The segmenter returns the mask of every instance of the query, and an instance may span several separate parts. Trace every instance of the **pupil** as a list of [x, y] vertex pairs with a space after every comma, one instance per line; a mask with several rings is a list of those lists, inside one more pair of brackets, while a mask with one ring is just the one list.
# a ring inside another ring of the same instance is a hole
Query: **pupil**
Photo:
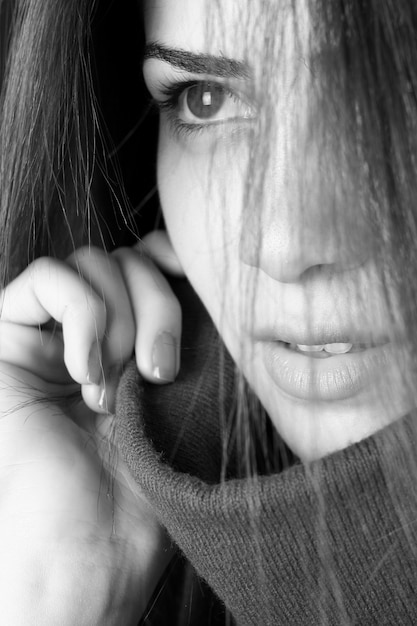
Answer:
[[225, 94], [223, 89], [221, 86], [208, 83], [203, 83], [192, 86], [188, 90], [186, 96], [186, 102], [189, 109], [193, 116], [202, 119], [208, 119], [216, 115], [224, 104]]

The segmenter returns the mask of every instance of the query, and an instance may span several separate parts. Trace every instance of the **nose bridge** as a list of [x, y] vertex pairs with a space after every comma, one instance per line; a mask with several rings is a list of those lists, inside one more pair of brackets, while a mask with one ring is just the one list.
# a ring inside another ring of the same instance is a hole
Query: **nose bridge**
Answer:
[[292, 152], [291, 158], [283, 158], [281, 147], [277, 151], [277, 156], [270, 163], [264, 186], [263, 207], [256, 211], [250, 211], [244, 220], [241, 236], [241, 257], [245, 263], [258, 267], [272, 277], [282, 282], [296, 282], [312, 267], [327, 266], [333, 271], [341, 272], [364, 263], [370, 252], [370, 235], [359, 196], [354, 190], [354, 184], [350, 181], [349, 186], [342, 182], [342, 173], [331, 154], [324, 155], [314, 142], [303, 148], [301, 142]]

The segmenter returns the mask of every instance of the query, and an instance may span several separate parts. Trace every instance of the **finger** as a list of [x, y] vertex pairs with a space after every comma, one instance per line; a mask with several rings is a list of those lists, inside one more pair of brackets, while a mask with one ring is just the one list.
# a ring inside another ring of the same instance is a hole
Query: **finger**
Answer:
[[181, 308], [167, 281], [151, 260], [133, 248], [120, 248], [114, 253], [120, 267], [129, 292], [137, 327], [135, 343], [136, 360], [140, 372], [149, 381], [162, 383], [171, 382], [175, 379], [179, 369], [179, 353], [181, 333]]
[[72, 268], [59, 260], [44, 257], [35, 261], [1, 293], [1, 321], [30, 326], [37, 326], [53, 319], [62, 324], [64, 347], [64, 362], [72, 378], [79, 383], [88, 383], [91, 379], [100, 377], [101, 357], [98, 346], [103, 336], [106, 325], [106, 312], [103, 301], [95, 292]]
[[93, 247], [83, 247], [68, 257], [67, 262], [100, 297], [106, 307], [106, 330], [102, 344], [103, 367], [107, 370], [129, 359], [133, 353], [135, 336], [135, 323], [130, 300], [119, 265], [113, 256], [103, 250]]
[[143, 249], [146, 255], [152, 259], [164, 272], [176, 276], [185, 276], [184, 271], [176, 254], [166, 231], [160, 230], [154, 230], [146, 235], [138, 245], [139, 250]]
[[84, 401], [87, 406], [96, 413], [103, 414], [107, 414], [114, 413], [116, 401], [116, 395], [118, 386], [123, 369], [122, 365], [118, 364], [109, 369], [105, 367], [102, 379], [98, 385], [90, 384], [81, 386], [81, 393]]
[[82, 385], [81, 393], [86, 405], [97, 413], [106, 413], [113, 412], [114, 408], [116, 390], [122, 370], [122, 364], [132, 356], [135, 342], [135, 323], [130, 300], [119, 265], [113, 256], [100, 249], [93, 247], [83, 247], [75, 252], [67, 259], [67, 263], [74, 268], [101, 298], [105, 304], [107, 316], [107, 325], [101, 348], [102, 362], [103, 366], [100, 380], [94, 384]]

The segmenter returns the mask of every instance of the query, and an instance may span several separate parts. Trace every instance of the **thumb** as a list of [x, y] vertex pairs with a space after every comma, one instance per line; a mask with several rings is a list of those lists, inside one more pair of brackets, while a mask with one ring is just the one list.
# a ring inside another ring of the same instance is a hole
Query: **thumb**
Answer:
[[154, 230], [147, 234], [141, 241], [139, 245], [142, 250], [152, 259], [159, 268], [168, 274], [175, 276], [184, 276], [184, 271], [169, 238], [168, 233], [163, 230]]

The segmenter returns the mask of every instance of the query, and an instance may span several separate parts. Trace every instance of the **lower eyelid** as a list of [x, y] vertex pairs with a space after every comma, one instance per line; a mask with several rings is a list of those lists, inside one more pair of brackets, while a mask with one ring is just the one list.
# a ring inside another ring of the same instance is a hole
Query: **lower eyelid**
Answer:
[[[236, 138], [247, 137], [248, 131], [252, 128], [251, 121], [240, 118], [236, 118], [225, 121], [220, 121], [202, 124], [196, 123], [188, 123], [181, 120], [172, 112], [167, 111], [164, 115], [165, 121], [174, 139], [182, 140], [191, 142], [194, 140], [198, 142], [204, 138], [210, 141], [236, 139]], [[228, 126], [230, 130], [224, 132]]]
[[182, 119], [179, 110], [181, 98], [187, 89], [203, 82], [207, 83], [216, 81], [193, 81], [175, 82], [158, 86], [158, 93], [154, 95], [154, 101], [164, 118], [168, 128], [175, 140], [182, 140], [190, 145], [195, 141], [197, 145], [204, 146], [206, 137], [211, 146], [211, 141], [235, 140], [247, 135], [248, 129], [257, 115], [257, 108], [243, 95], [222, 83], [218, 83], [236, 104], [239, 110], [235, 114], [223, 119], [209, 118], [203, 121], [195, 117], [195, 121]]

